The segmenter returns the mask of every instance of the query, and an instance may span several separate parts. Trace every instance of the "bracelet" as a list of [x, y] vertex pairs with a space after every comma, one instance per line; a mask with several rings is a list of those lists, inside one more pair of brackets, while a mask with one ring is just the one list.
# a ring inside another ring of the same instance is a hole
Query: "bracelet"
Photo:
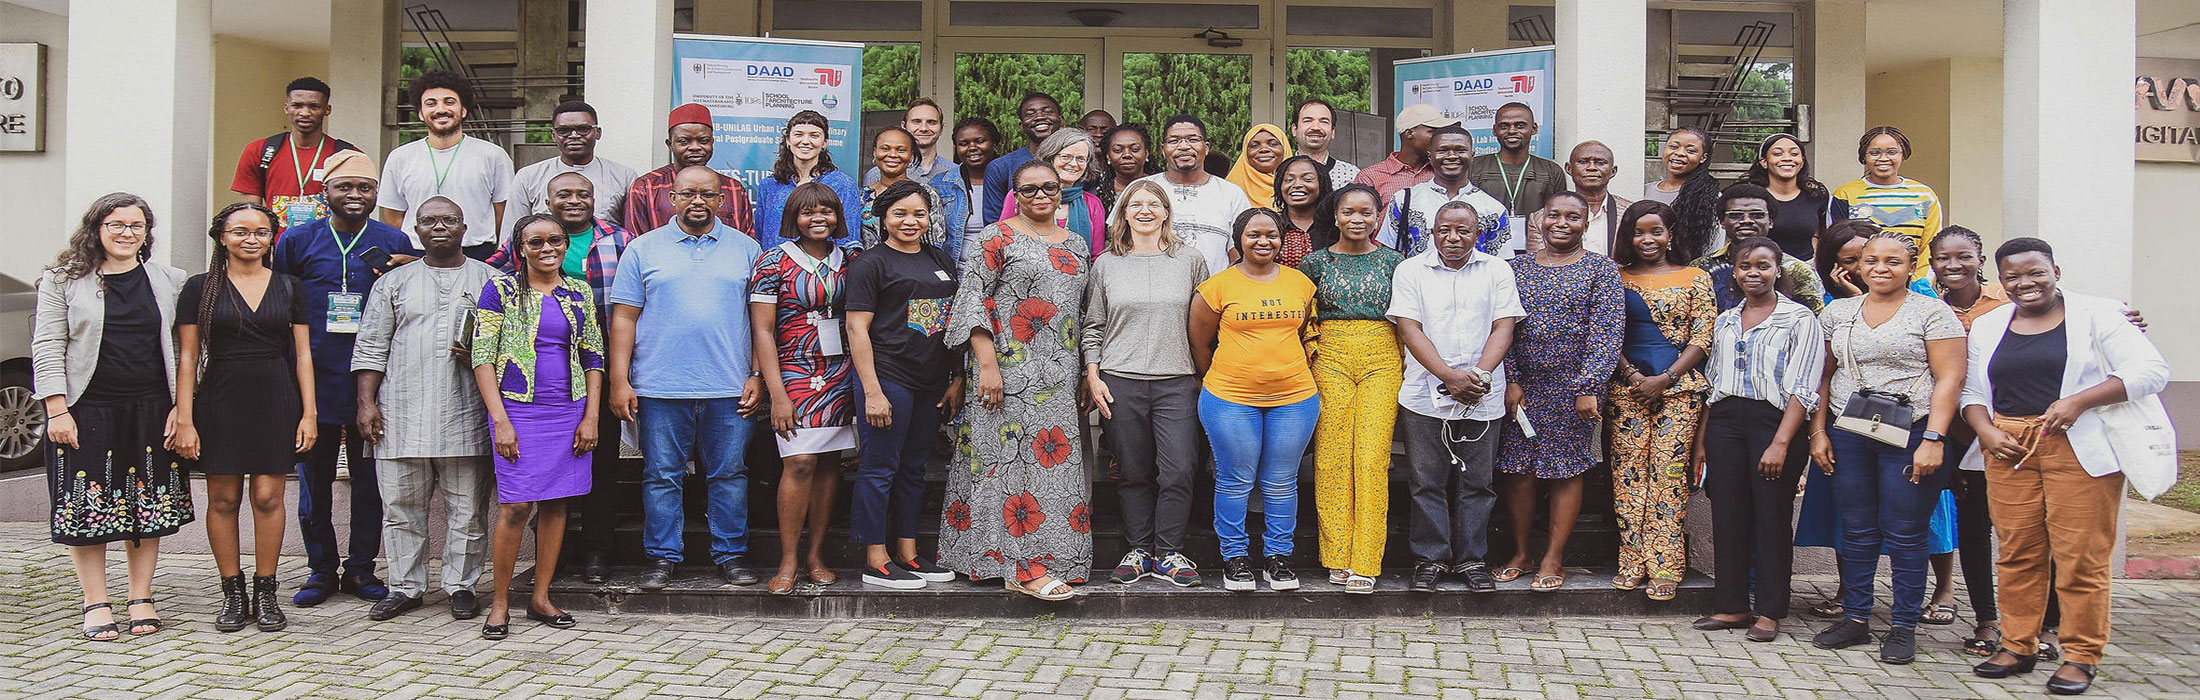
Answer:
[[51, 414], [47, 416], [47, 420], [49, 420], [69, 415], [69, 410], [65, 410], [58, 413]]

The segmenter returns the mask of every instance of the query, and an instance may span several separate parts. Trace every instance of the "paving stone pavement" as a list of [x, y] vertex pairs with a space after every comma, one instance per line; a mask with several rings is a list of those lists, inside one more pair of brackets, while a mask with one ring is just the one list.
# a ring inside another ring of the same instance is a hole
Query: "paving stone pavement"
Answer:
[[[576, 629], [557, 631], [519, 619], [506, 642], [480, 640], [477, 621], [453, 621], [434, 594], [429, 607], [385, 624], [367, 621], [364, 603], [345, 596], [313, 609], [290, 609], [291, 627], [280, 633], [216, 633], [209, 623], [219, 593], [212, 563], [205, 555], [164, 556], [156, 588], [171, 628], [154, 636], [101, 644], [76, 638], [78, 591], [65, 549], [48, 542], [42, 524], [0, 525], [0, 698], [533, 698], [933, 698], [1437, 698], [1973, 698], [2043, 697], [2041, 673], [2024, 680], [1987, 681], [1967, 673], [1973, 659], [1956, 650], [1967, 623], [1926, 630], [1915, 666], [1882, 666], [1864, 650], [1818, 651], [1799, 639], [1753, 645], [1734, 632], [1700, 633], [1687, 624], [1698, 611], [1677, 611], [1672, 617], [1281, 620], [1263, 622], [864, 620], [756, 619], [584, 614]], [[2200, 699], [2200, 581], [2118, 581], [2114, 635], [2095, 697]], [[119, 548], [110, 554], [110, 582], [121, 599], [123, 568]], [[1830, 581], [1803, 586], [1805, 599], [1823, 595]], [[297, 558], [285, 558], [285, 576], [302, 568]]]

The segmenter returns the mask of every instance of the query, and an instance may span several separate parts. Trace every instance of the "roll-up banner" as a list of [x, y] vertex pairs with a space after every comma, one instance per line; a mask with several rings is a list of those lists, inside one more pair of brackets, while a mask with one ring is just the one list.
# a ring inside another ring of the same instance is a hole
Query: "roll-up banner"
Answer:
[[838, 167], [851, 168], [860, 161], [860, 95], [863, 43], [704, 35], [676, 34], [673, 45], [672, 107], [693, 102], [711, 109], [716, 146], [710, 166], [752, 188], [769, 175], [777, 156], [780, 132], [789, 118], [804, 110], [815, 110], [829, 121], [828, 151]]
[[1498, 108], [1506, 103], [1521, 102], [1533, 109], [1540, 128], [1531, 143], [1531, 154], [1553, 160], [1553, 138], [1557, 132], [1554, 97], [1556, 56], [1554, 46], [1545, 46], [1400, 60], [1394, 63], [1394, 115], [1410, 104], [1431, 104], [1448, 117], [1457, 117], [1473, 135], [1476, 154], [1494, 153], [1499, 148], [1491, 130]]

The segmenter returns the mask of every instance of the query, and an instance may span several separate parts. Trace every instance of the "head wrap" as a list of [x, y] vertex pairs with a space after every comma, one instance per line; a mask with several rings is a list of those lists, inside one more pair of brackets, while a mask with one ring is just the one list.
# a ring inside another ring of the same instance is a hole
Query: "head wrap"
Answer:
[[1264, 123], [1253, 126], [1241, 141], [1240, 156], [1225, 178], [1245, 190], [1249, 201], [1258, 207], [1271, 207], [1275, 196], [1275, 181], [1278, 173], [1272, 172], [1262, 173], [1253, 167], [1246, 154], [1250, 149], [1250, 143], [1257, 134], [1264, 132], [1271, 134], [1281, 145], [1281, 151], [1276, 160], [1279, 169], [1283, 160], [1294, 156], [1289, 138], [1280, 127]]

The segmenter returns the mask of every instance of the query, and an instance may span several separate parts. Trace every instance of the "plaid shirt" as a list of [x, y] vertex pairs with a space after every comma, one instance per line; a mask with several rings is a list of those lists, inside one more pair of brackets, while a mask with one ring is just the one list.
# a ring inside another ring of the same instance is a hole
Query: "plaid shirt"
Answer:
[[[642, 175], [634, 180], [627, 193], [622, 224], [627, 231], [646, 232], [663, 227], [674, 220], [675, 214], [670, 198], [674, 177], [680, 167], [675, 164], [665, 166]], [[754, 237], [753, 206], [749, 194], [738, 181], [721, 174], [721, 182], [725, 195], [719, 207], [718, 218], [728, 226]]]
[[[629, 230], [599, 218], [594, 221], [597, 233], [585, 260], [585, 272], [597, 313], [599, 323], [608, 323], [608, 296], [616, 277], [619, 260], [626, 247], [636, 236]], [[495, 252], [486, 262], [504, 272], [514, 272], [518, 240], [516, 236], [512, 241]]]
[[1381, 161], [1361, 169], [1353, 182], [1360, 184], [1366, 184], [1375, 188], [1386, 204], [1396, 193], [1413, 185], [1432, 180], [1434, 175], [1426, 160], [1418, 167], [1405, 165], [1395, 152]]

